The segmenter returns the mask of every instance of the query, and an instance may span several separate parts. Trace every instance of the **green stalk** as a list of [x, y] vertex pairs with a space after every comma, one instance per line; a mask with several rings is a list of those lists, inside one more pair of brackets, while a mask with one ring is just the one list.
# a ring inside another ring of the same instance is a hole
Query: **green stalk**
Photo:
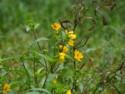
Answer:
[[[30, 75], [29, 75], [24, 63], [21, 57], [20, 60], [23, 66], [27, 76], [27, 78], [30, 79]], [[28, 84], [29, 90], [30, 88], [30, 84], [29, 83], [30, 83], [28, 79]]]

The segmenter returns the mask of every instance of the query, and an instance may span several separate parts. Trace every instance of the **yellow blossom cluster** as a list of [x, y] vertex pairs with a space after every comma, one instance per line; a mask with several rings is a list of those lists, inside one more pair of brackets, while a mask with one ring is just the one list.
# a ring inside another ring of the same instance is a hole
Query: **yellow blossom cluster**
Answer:
[[[69, 45], [73, 47], [75, 43], [74, 41], [76, 38], [77, 37], [75, 33], [74, 35], [74, 33], [71, 29], [71, 31], [65, 30], [65, 32], [68, 37], [68, 43], [67, 41], [68, 45]], [[59, 55], [59, 59], [62, 63], [64, 61], [66, 54], [64, 53], [68, 52], [69, 49], [67, 49], [69, 48], [64, 45], [59, 45], [60, 51]], [[83, 55], [80, 51], [76, 50], [74, 52], [74, 59], [78, 61], [82, 61], [81, 60], [83, 57]], [[58, 31], [61, 27], [61, 25], [59, 23], [55, 23], [50, 26], [53, 28], [57, 33]]]
[[59, 54], [59, 59], [62, 63], [64, 61], [66, 54], [64, 53], [68, 52], [69, 48], [68, 50], [68, 47], [61, 45], [59, 45], [59, 47], [61, 51]]
[[[75, 40], [77, 36], [75, 35], [73, 31], [69, 31], [65, 30], [66, 34], [67, 34], [69, 39], [68, 43], [70, 46], [74, 46], [74, 42], [75, 44], [74, 40]], [[83, 59], [83, 55], [80, 51], [76, 50], [74, 52], [74, 59], [78, 61], [81, 61], [82, 57]]]
[[75, 40], [77, 36], [75, 35], [73, 31], [69, 31], [65, 30], [66, 34], [67, 34], [69, 39], [68, 43], [70, 46], [74, 46], [74, 38]]
[[67, 36], [71, 39], [76, 39], [76, 35], [72, 33]]

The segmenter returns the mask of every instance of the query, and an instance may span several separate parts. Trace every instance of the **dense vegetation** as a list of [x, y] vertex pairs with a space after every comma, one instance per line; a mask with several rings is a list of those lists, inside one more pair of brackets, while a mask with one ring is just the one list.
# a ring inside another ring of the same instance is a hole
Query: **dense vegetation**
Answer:
[[125, 2], [117, 0], [0, 0], [0, 65], [0, 94], [60, 94], [124, 94], [125, 92], [125, 40], [125, 25], [124, 21], [125, 17]]

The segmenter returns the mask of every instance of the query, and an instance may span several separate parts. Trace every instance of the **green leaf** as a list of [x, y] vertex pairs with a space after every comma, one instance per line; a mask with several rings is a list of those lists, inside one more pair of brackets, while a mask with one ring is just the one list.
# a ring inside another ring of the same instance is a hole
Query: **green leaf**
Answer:
[[[50, 91], [47, 90], [42, 88], [34, 88], [29, 90], [36, 91], [43, 91], [44, 93], [51, 94]], [[29, 92], [29, 94], [30, 94], [30, 93]]]
[[41, 85], [43, 86], [45, 82], [46, 78], [47, 77], [43, 77], [42, 80]]
[[0, 62], [9, 61], [7, 60], [17, 59], [19, 57], [17, 56], [13, 56], [11, 57], [0, 60]]
[[75, 60], [71, 57], [71, 56], [66, 54], [66, 57], [72, 60], [73, 61], [77, 61]]
[[25, 94], [40, 94], [37, 92], [28, 92]]
[[82, 83], [79, 83], [79, 88], [82, 93], [84, 87]]
[[48, 41], [50, 39], [43, 37], [41, 38], [37, 38], [34, 42], [33, 44], [35, 44], [41, 41]]
[[61, 63], [56, 71], [56, 73], [59, 72], [59, 71], [64, 69], [63, 63], [62, 65]]
[[37, 53], [35, 53], [49, 62], [55, 62], [55, 60], [48, 56], [43, 54]]
[[40, 25], [38, 22], [36, 25], [35, 23], [34, 29], [37, 29]]
[[26, 26], [26, 30], [28, 33], [31, 29], [29, 26]]

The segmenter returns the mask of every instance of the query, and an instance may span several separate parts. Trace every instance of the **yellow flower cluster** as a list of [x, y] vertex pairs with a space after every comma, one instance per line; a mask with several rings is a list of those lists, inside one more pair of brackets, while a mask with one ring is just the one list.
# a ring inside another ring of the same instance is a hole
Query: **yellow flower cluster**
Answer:
[[59, 59], [62, 63], [64, 61], [66, 54], [64, 53], [68, 52], [69, 49], [65, 46], [61, 45], [59, 45], [59, 47], [61, 51], [61, 53], [59, 53]]
[[58, 31], [61, 27], [62, 26], [58, 23], [55, 23], [50, 26], [58, 33]]
[[69, 31], [65, 30], [66, 34], [67, 34], [69, 39], [68, 43], [70, 46], [74, 46], [74, 38], [75, 40], [77, 36], [72, 32], [74, 31]]
[[80, 51], [76, 50], [75, 49], [74, 55], [74, 59], [78, 60], [76, 61], [81, 61], [81, 60], [83, 57], [83, 55]]
[[72, 33], [67, 36], [71, 39], [76, 39], [76, 35]]
[[[73, 47], [75, 42], [74, 41], [76, 38], [77, 37], [76, 34], [75, 35], [73, 31], [71, 31], [65, 30], [66, 35], [67, 33], [68, 39], [68, 45], [72, 46]], [[61, 51], [59, 54], [59, 59], [62, 63], [64, 61], [66, 54], [64, 53], [68, 52], [69, 49], [67, 49], [69, 48], [63, 45], [59, 45], [59, 47]], [[82, 61], [81, 60], [83, 57], [83, 55], [80, 51], [76, 50], [74, 52], [74, 59], [78, 61]], [[53, 28], [57, 33], [58, 31], [61, 27], [62, 26], [58, 23], [55, 23], [50, 26]]]
[[10, 85], [9, 84], [5, 84], [3, 88], [3, 92], [7, 93], [8, 92], [10, 91]]

